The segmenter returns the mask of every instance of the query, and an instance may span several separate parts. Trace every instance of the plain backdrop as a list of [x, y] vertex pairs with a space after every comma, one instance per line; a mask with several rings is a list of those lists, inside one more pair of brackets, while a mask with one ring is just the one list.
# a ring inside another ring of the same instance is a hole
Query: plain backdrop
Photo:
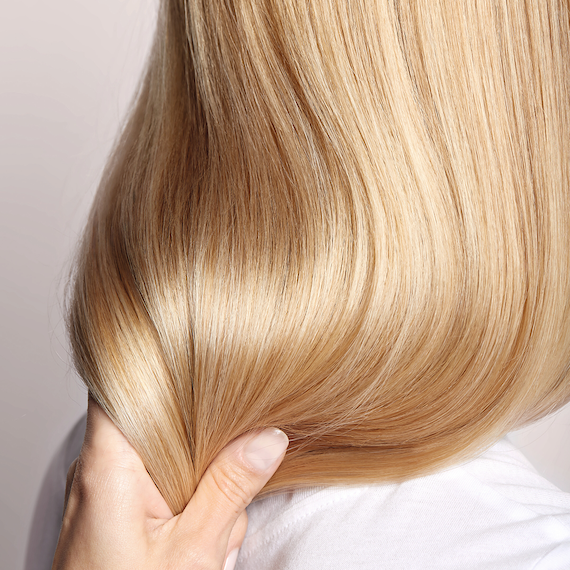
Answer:
[[[0, 6], [0, 461], [0, 569], [22, 570], [28, 530], [36, 497], [44, 471], [59, 442], [86, 408], [86, 392], [77, 376], [71, 371], [62, 319], [63, 294], [71, 257], [105, 161], [134, 90], [148, 51], [154, 25], [157, 0], [21, 0]], [[557, 415], [511, 436], [540, 471], [560, 487], [570, 492], [570, 406]]]

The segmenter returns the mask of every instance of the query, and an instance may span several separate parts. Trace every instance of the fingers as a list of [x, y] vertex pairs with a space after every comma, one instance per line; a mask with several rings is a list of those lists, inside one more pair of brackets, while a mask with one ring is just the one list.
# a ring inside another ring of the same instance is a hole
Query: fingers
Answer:
[[130, 468], [144, 470], [144, 466], [138, 455], [126, 438], [92, 397], [89, 395], [86, 431], [83, 446], [81, 452], [82, 464], [93, 456], [97, 459], [97, 463], [102, 466], [107, 462], [122, 464]]
[[247, 512], [244, 510], [237, 520], [231, 532], [226, 551], [224, 570], [232, 570], [237, 559], [238, 552], [245, 538], [248, 521]]
[[[191, 567], [232, 569], [247, 529], [246, 507], [269, 480], [283, 459], [288, 443], [287, 435], [276, 429], [269, 429], [240, 437], [227, 446], [214, 460], [207, 470], [191, 500], [181, 515], [174, 517], [146, 470], [141, 459], [125, 437], [96, 402], [90, 397], [85, 439], [80, 455], [69, 469], [66, 488], [67, 502], [55, 559], [61, 568], [92, 567], [84, 561], [104, 557], [100, 567], [142, 567], [142, 561], [150, 567], [186, 568]], [[117, 561], [123, 561], [123, 566], [117, 566]]]
[[[280, 430], [272, 428], [255, 434], [248, 434], [237, 439], [226, 447], [214, 460], [204, 475], [195, 493], [178, 521], [182, 532], [187, 528], [196, 527], [196, 521], [200, 521], [199, 535], [201, 543], [212, 549], [226, 553], [231, 532], [239, 518], [253, 499], [265, 485], [277, 469], [283, 458], [289, 442], [287, 436]], [[238, 526], [231, 540], [240, 539], [236, 546], [240, 546], [245, 534], [245, 527]]]
[[72, 479], [73, 485], [79, 487], [78, 492], [85, 496], [96, 494], [101, 498], [100, 504], [116, 505], [118, 511], [121, 506], [123, 514], [128, 512], [133, 519], [142, 517], [157, 519], [170, 519], [173, 515], [148, 473], [140, 457], [123, 434], [90, 395], [88, 403], [87, 425], [83, 446], [75, 468], [75, 475]]

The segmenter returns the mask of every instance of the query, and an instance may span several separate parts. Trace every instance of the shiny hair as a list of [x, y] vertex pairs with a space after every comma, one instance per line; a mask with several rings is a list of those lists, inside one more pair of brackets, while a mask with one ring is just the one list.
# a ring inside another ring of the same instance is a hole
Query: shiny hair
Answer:
[[78, 253], [69, 301], [69, 328], [75, 364], [89, 390], [136, 449], [174, 513], [182, 511], [211, 460], [231, 440], [244, 432], [268, 426], [280, 427], [291, 438], [290, 451], [263, 493], [301, 486], [395, 481], [420, 476], [473, 456], [511, 430], [551, 412], [570, 399], [570, 27], [568, 2], [557, 0], [163, 0], [153, 47], [139, 90], [106, 169]]

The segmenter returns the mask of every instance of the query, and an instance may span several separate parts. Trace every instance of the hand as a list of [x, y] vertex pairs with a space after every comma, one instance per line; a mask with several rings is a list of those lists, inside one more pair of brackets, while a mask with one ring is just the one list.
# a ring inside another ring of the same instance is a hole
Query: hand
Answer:
[[233, 568], [247, 528], [246, 507], [271, 477], [283, 459], [288, 442], [286, 435], [276, 428], [242, 436], [229, 444], [214, 460], [202, 478], [195, 493], [182, 513], [174, 516], [148, 474], [138, 454], [95, 401], [89, 398], [86, 436], [80, 455], [68, 472], [64, 518], [52, 570], [156, 570], [217, 570]]

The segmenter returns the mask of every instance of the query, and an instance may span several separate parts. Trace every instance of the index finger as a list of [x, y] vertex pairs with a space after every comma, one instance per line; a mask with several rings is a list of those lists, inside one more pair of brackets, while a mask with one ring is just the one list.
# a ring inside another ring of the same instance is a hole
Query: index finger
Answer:
[[[87, 424], [84, 441], [76, 468], [79, 476], [79, 483], [85, 492], [97, 495], [99, 502], [111, 508], [119, 504], [128, 505], [127, 511], [134, 517], [140, 516], [159, 519], [171, 519], [173, 514], [149, 475], [139, 455], [124, 435], [90, 394], [88, 402]], [[74, 476], [74, 484], [78, 476]]]
[[97, 458], [99, 465], [106, 462], [124, 464], [133, 469], [145, 469], [142, 461], [123, 433], [119, 430], [101, 407], [90, 394], [88, 400], [88, 409], [85, 435], [81, 453], [84, 462], [86, 458], [93, 456]]

